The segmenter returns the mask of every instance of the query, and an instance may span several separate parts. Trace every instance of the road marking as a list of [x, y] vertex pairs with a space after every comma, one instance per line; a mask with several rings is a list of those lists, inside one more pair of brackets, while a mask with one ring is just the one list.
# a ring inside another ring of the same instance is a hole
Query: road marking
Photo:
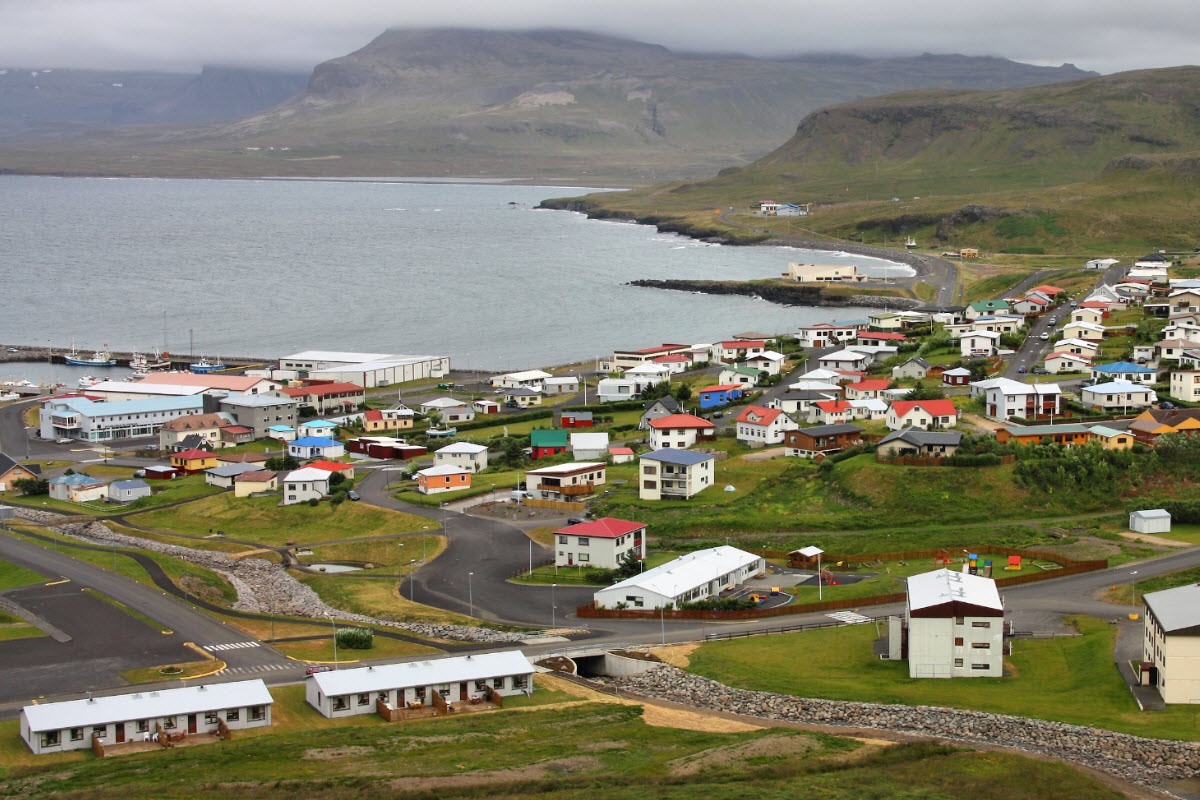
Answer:
[[842, 611], [825, 615], [831, 618], [847, 624], [859, 624], [869, 622], [870, 618], [854, 612], [848, 611]]
[[69, 583], [71, 579], [62, 579], [62, 580], [46, 583], [45, 582], [44, 586], [54, 586]]
[[217, 674], [242, 674], [263, 672], [270, 671], [278, 671], [298, 668], [297, 664], [270, 664], [266, 665], [227, 668], [222, 670]]
[[234, 649], [259, 647], [262, 643], [255, 641], [239, 642], [227, 643], [203, 646], [203, 649], [211, 652], [215, 652]]

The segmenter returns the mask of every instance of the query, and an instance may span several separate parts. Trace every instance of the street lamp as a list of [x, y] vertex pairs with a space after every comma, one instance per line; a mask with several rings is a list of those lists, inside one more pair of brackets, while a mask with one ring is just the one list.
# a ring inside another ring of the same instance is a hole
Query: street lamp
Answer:
[[331, 629], [333, 633], [333, 647], [335, 663], [333, 669], [338, 670], [337, 633], [336, 624], [332, 616], [329, 612], [325, 612], [325, 616], [329, 617], [331, 624]]
[[473, 616], [473, 572], [468, 572], [469, 586], [469, 616]]
[[557, 584], [552, 583], [552, 629], [556, 628], [556, 588]]
[[401, 594], [403, 577], [403, 543], [398, 543], [398, 567], [397, 590], [397, 594], [402, 598]]

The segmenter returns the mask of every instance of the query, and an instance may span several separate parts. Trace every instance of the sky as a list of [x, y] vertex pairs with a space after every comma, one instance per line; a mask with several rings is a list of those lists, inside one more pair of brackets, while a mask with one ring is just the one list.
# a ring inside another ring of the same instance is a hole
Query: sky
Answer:
[[1200, 63], [1200, 17], [1193, 0], [1010, 0], [988, 3], [939, 0], [853, 0], [820, 4], [795, 0], [525, 0], [446, 0], [439, 2], [389, 0], [0, 0], [0, 67], [29, 68], [149, 69], [196, 73], [205, 64], [263, 67], [307, 71], [320, 62], [356, 51], [389, 27], [568, 28], [619, 36], [662, 45], [676, 51], [738, 53], [757, 56], [838, 53], [872, 56], [958, 53], [977, 56], [999, 56], [1041, 65], [1071, 64], [1103, 73]]

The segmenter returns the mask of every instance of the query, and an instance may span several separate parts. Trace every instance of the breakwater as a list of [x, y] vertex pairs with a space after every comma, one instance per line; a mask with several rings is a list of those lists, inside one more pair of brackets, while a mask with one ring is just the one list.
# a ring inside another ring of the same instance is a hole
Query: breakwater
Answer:
[[707, 280], [643, 279], [632, 281], [627, 285], [717, 295], [739, 295], [759, 298], [775, 304], [787, 306], [820, 306], [839, 307], [854, 306], [876, 308], [902, 309], [913, 308], [922, 305], [921, 301], [910, 298], [878, 295], [833, 295], [825, 293], [822, 286], [807, 284], [789, 284], [773, 281], [729, 281]]

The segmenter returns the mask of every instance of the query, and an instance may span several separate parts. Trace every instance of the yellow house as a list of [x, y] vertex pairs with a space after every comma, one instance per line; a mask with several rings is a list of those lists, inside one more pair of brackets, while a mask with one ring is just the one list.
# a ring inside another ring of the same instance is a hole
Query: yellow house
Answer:
[[275, 471], [263, 470], [244, 472], [236, 477], [234, 483], [235, 497], [244, 498], [256, 493], [273, 491], [278, 489], [278, 475]]
[[171, 466], [184, 471], [190, 474], [200, 472], [218, 466], [218, 459], [215, 453], [198, 449], [191, 449], [171, 455]]
[[1188, 584], [1183, 586], [1146, 594], [1143, 599], [1145, 604], [1143, 649], [1143, 660], [1140, 671], [1143, 685], [1154, 685], [1167, 703], [1190, 703], [1200, 696], [1200, 585]]
[[1200, 409], [1195, 408], [1181, 409], [1159, 409], [1151, 408], [1138, 415], [1130, 425], [1129, 430], [1139, 438], [1153, 440], [1163, 433], [1180, 432], [1191, 434], [1200, 433]]
[[385, 410], [378, 410], [372, 409], [364, 412], [363, 421], [365, 431], [369, 433], [382, 431], [408, 429], [413, 428], [414, 416], [412, 411], [407, 409], [397, 410], [393, 409]]
[[1117, 430], [1096, 424], [1088, 429], [1089, 439], [1100, 443], [1105, 449], [1120, 450], [1132, 448], [1136, 438], [1131, 432]]

